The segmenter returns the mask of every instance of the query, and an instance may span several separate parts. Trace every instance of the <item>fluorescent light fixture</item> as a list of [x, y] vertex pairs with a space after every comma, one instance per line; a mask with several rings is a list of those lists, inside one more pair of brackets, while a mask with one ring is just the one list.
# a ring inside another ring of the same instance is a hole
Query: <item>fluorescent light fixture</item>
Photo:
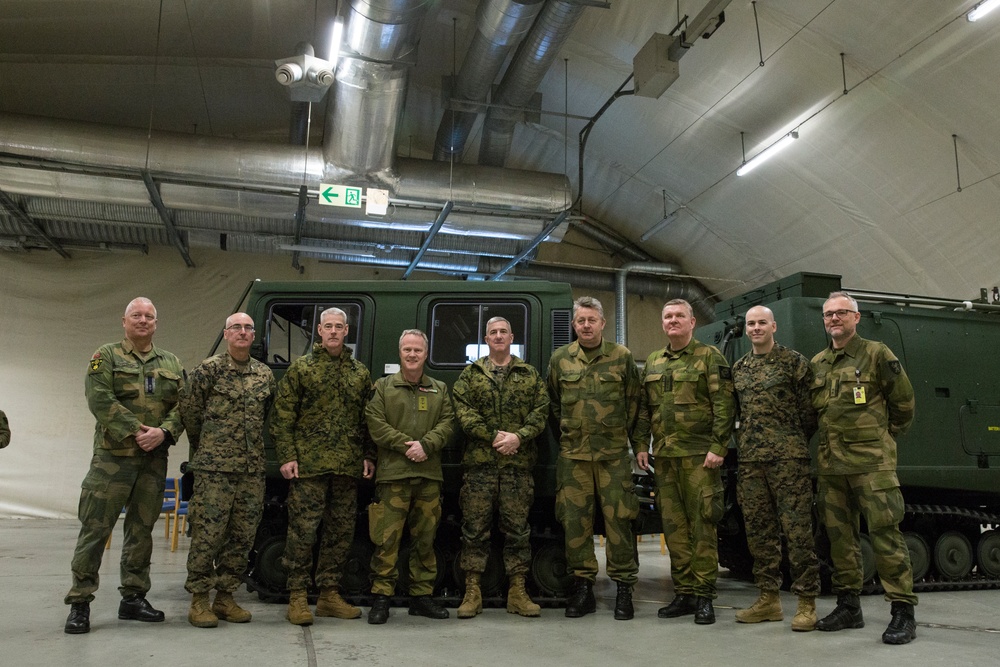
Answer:
[[338, 16], [334, 20], [332, 28], [330, 52], [328, 59], [331, 65], [331, 69], [335, 69], [343, 39], [343, 35], [344, 23], [343, 18]]
[[745, 175], [792, 143], [799, 135], [797, 131], [791, 131], [776, 142], [746, 162], [735, 173], [739, 176]]
[[674, 211], [667, 216], [662, 220], [640, 236], [640, 242], [644, 242], [676, 220], [678, 216], [678, 211]]
[[967, 21], [974, 22], [976, 21], [1000, 6], [1000, 0], [985, 0], [974, 7], [967, 15]]

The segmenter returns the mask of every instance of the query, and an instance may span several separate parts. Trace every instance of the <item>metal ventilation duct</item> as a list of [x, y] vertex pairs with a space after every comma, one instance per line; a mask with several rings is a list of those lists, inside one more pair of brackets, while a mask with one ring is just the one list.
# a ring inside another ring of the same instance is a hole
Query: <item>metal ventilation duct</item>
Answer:
[[[522, 107], [526, 105], [538, 87], [584, 9], [583, 5], [573, 1], [549, 0], [528, 35], [519, 47], [499, 86], [494, 102], [504, 106]], [[479, 159], [481, 165], [503, 166], [509, 154], [515, 125], [520, 112], [490, 107], [484, 123]]]
[[[453, 87], [451, 97], [456, 100], [478, 103], [485, 102], [491, 86], [514, 44], [518, 42], [531, 26], [542, 7], [543, 0], [481, 0], [477, 8], [476, 18], [477, 28]], [[464, 110], [446, 109], [437, 132], [433, 159], [443, 161], [460, 160], [473, 125], [479, 113], [478, 109]]]

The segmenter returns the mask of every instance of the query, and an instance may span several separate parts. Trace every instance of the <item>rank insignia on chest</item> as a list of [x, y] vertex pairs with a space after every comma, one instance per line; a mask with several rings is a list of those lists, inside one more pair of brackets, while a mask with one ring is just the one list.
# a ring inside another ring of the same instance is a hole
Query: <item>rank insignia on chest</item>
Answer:
[[428, 401], [426, 396], [418, 396], [418, 411], [428, 411]]

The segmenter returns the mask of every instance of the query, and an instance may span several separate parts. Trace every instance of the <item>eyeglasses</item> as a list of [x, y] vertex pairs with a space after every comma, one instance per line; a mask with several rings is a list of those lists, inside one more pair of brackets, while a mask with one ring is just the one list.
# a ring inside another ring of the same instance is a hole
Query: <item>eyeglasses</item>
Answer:
[[235, 333], [237, 332], [244, 331], [252, 334], [255, 330], [255, 326], [251, 324], [235, 324], [228, 327], [227, 326], [227, 330]]
[[847, 309], [840, 309], [832, 311], [827, 311], [822, 313], [823, 320], [832, 320], [835, 316], [839, 319], [845, 319], [849, 313], [857, 313], [858, 311]]
[[326, 331], [336, 330], [337, 331], [342, 331], [347, 328], [347, 325], [342, 323], [323, 323], [320, 328]]

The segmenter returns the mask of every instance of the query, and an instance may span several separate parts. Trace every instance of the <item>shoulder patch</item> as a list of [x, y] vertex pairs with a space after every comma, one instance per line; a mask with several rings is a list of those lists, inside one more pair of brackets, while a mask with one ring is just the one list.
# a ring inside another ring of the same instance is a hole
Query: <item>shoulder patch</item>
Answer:
[[89, 363], [89, 368], [91, 372], [95, 372], [100, 371], [104, 362], [99, 353], [96, 353]]
[[727, 380], [732, 380], [732, 368], [725, 366], [719, 366], [719, 374], [722, 379]]
[[888, 367], [894, 375], [899, 375], [902, 371], [900, 362], [897, 360], [893, 360], [888, 362]]

